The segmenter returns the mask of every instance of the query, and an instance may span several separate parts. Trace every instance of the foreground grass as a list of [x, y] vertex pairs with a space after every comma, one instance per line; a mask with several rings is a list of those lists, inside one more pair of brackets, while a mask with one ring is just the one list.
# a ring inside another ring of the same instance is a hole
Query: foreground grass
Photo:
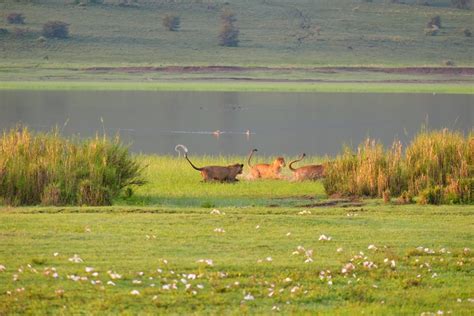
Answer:
[[448, 84], [450, 83], [419, 83], [417, 84], [409, 83], [329, 83], [259, 82], [195, 82], [189, 81], [167, 82], [133, 82], [73, 81], [55, 81], [51, 82], [37, 81], [4, 81], [0, 83], [0, 90], [79, 90], [102, 91], [122, 90], [139, 91], [217, 91], [240, 92], [252, 91], [259, 92], [317, 92], [386, 93], [438, 93], [461, 94], [473, 94], [474, 90], [472, 84], [466, 83]]
[[[149, 165], [145, 175], [149, 183], [135, 190], [135, 197], [120, 199], [114, 207], [58, 207], [0, 208], [0, 264], [6, 267], [0, 274], [0, 313], [52, 314], [157, 313], [180, 314], [261, 314], [279, 310], [285, 313], [396, 314], [447, 311], [460, 315], [467, 315], [472, 311], [473, 285], [473, 255], [467, 248], [473, 248], [474, 206], [414, 206], [382, 205], [379, 200], [365, 201], [363, 205], [351, 202], [330, 207], [310, 207], [325, 196], [321, 183], [292, 183], [284, 181], [241, 181], [236, 184], [201, 184], [199, 174], [190, 168], [182, 158], [145, 156], [138, 159]], [[197, 165], [242, 161], [242, 157], [193, 157]], [[352, 260], [355, 270], [344, 274], [342, 268]], [[312, 252], [293, 254], [299, 245]], [[322, 234], [332, 237], [331, 241], [319, 241]], [[196, 262], [202, 259], [212, 259], [212, 265]], [[213, 207], [219, 208], [220, 214], [210, 214]], [[71, 262], [76, 254], [83, 262]], [[323, 159], [314, 158], [307, 161], [317, 162]], [[368, 245], [375, 245], [376, 249], [368, 249]], [[371, 261], [377, 266], [369, 268]], [[258, 157], [260, 161], [270, 160]]]

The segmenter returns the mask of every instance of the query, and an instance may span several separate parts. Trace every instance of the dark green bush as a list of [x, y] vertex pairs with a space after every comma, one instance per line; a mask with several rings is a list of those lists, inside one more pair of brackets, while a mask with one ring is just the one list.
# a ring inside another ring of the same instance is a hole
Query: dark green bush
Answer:
[[49, 21], [43, 25], [42, 33], [44, 37], [51, 38], [61, 38], [59, 39], [68, 38], [69, 36], [69, 24], [66, 23], [61, 21]]
[[168, 30], [171, 31], [178, 31], [178, 30], [180, 27], [180, 18], [179, 16], [171, 15], [167, 15], [169, 14], [165, 15], [162, 22], [164, 27]]

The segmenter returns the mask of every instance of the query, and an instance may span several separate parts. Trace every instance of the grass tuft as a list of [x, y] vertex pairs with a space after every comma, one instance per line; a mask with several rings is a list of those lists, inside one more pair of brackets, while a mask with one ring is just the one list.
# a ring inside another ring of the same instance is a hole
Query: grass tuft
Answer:
[[130, 156], [127, 147], [123, 146], [118, 138], [112, 139], [97, 136], [92, 139], [82, 141], [66, 139], [60, 136], [58, 128], [48, 133], [33, 133], [26, 128], [18, 127], [2, 134], [0, 141], [0, 198], [8, 205], [35, 205], [39, 204], [48, 205], [110, 205], [113, 198], [117, 197], [122, 190], [134, 184], [142, 184], [140, 179], [141, 165]]

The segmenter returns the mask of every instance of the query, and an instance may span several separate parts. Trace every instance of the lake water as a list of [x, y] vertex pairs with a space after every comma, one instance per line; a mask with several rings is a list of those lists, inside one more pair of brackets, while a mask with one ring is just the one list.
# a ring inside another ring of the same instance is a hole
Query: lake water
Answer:
[[36, 130], [49, 130], [55, 126], [61, 126], [65, 135], [79, 134], [87, 138], [105, 130], [108, 135], [120, 134], [125, 142], [130, 142], [133, 152], [168, 154], [174, 153], [175, 144], [185, 144], [193, 154], [225, 155], [229, 154], [246, 155], [251, 148], [259, 148], [259, 154], [270, 155], [278, 154], [295, 155], [301, 152], [317, 155], [333, 155], [339, 152], [343, 144], [356, 146], [368, 136], [376, 138], [389, 146], [396, 137], [406, 144], [423, 125], [433, 128], [447, 127], [467, 133], [473, 127], [474, 95], [390, 94], [282, 93], [228, 92], [125, 92], [109, 91], [105, 92], [61, 91], [0, 91], [0, 129], [7, 129], [21, 122]]

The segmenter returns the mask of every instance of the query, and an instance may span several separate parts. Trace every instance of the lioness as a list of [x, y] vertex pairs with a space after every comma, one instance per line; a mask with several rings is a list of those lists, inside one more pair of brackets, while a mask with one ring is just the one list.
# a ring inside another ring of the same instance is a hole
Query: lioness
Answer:
[[190, 164], [194, 169], [200, 171], [204, 181], [206, 181], [235, 182], [239, 180], [235, 178], [237, 175], [242, 173], [244, 164], [235, 164], [227, 166], [206, 166], [199, 168], [194, 165], [189, 159], [187, 155], [188, 149], [183, 145], [176, 145], [175, 150], [179, 152], [179, 148], [183, 149], [185, 158]]
[[250, 153], [248, 159], [248, 165], [250, 168], [250, 178], [255, 179], [259, 178], [270, 179], [282, 179], [281, 169], [286, 166], [285, 161], [283, 157], [277, 157], [272, 164], [259, 164], [252, 166], [250, 162], [252, 156], [254, 152], [258, 151], [257, 149], [253, 149]]
[[311, 165], [303, 166], [299, 168], [293, 168], [292, 165], [297, 162], [301, 161], [306, 155], [307, 154], [303, 153], [300, 158], [293, 161], [289, 163], [289, 168], [293, 173], [293, 181], [316, 180], [324, 177], [325, 168], [324, 165]]

